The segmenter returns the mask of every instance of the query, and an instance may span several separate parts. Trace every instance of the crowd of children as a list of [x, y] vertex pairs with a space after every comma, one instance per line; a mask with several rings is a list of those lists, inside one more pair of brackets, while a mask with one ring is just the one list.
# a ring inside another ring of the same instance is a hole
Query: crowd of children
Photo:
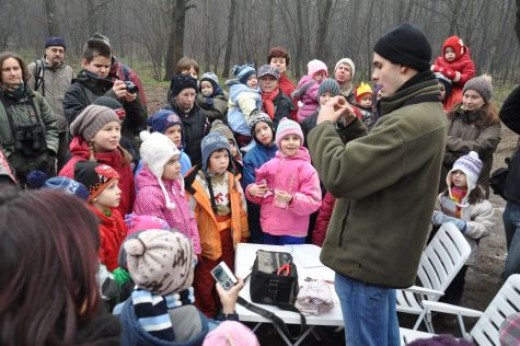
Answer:
[[[169, 88], [167, 102], [144, 123], [140, 117], [138, 96], [124, 92], [119, 82], [107, 91], [96, 64], [110, 58], [110, 52], [96, 41], [90, 40], [85, 49], [81, 79], [96, 79], [102, 92], [82, 101], [79, 84], [72, 88], [64, 104], [69, 122], [71, 158], [58, 174], [70, 180], [51, 179], [43, 186], [64, 191], [82, 198], [99, 221], [100, 246], [99, 251], [100, 275], [115, 284], [116, 294], [110, 293], [109, 285], [102, 284], [101, 291], [110, 309], [120, 302], [114, 311], [122, 322], [125, 345], [165, 341], [185, 341], [189, 344], [199, 344], [216, 325], [212, 318], [233, 315], [233, 307], [218, 298], [226, 294], [214, 281], [210, 272], [222, 260], [233, 270], [235, 266], [235, 246], [241, 242], [272, 244], [303, 244], [308, 238], [316, 245], [322, 246], [335, 201], [333, 195], [323, 189], [306, 144], [307, 136], [315, 126], [319, 111], [331, 98], [344, 95], [362, 131], [371, 131], [379, 119], [378, 100], [385, 95], [379, 86], [363, 82], [354, 85], [355, 66], [351, 59], [343, 58], [335, 65], [334, 72], [344, 77], [329, 79], [327, 64], [315, 58], [307, 64], [307, 73], [296, 86], [286, 76], [289, 54], [281, 47], [274, 47], [269, 54], [268, 63], [257, 70], [248, 64], [234, 66], [233, 78], [225, 82], [229, 93], [220, 85], [218, 76], [211, 71], [201, 75], [196, 61], [190, 58], [181, 59]], [[432, 217], [432, 225], [436, 227], [445, 222], [453, 222], [477, 250], [480, 239], [488, 235], [492, 226], [493, 208], [477, 183], [483, 165], [478, 154], [473, 151], [456, 159], [446, 178], [447, 189], [439, 195], [437, 209]], [[469, 51], [460, 38], [452, 36], [443, 43], [442, 52], [431, 67], [439, 82], [440, 98], [446, 111], [461, 102], [464, 84], [474, 77], [475, 69]], [[466, 265], [447, 292], [447, 301], [461, 303]], [[140, 141], [128, 135], [129, 145], [123, 145], [121, 131], [130, 126], [141, 128]], [[283, 115], [279, 114], [275, 97], [282, 97], [285, 103]], [[112, 94], [120, 96], [114, 106]], [[267, 88], [259, 89], [259, 78]]]

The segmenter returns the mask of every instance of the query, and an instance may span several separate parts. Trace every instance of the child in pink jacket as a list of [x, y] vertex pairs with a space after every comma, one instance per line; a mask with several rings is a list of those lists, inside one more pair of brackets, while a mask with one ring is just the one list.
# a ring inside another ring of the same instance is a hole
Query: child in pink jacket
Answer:
[[141, 134], [142, 143], [140, 149], [141, 157], [144, 164], [142, 169], [135, 178], [138, 191], [133, 211], [137, 214], [154, 216], [164, 219], [170, 227], [179, 231], [187, 236], [192, 242], [196, 253], [200, 254], [201, 250], [197, 223], [186, 199], [184, 187], [184, 182], [181, 172], [181, 166], [179, 160], [181, 154], [174, 143], [166, 136], [159, 132], [149, 133], [144, 130]]
[[296, 90], [291, 94], [292, 98], [298, 101], [301, 101], [302, 104], [297, 113], [298, 121], [300, 123], [313, 114], [319, 107], [319, 99], [318, 90], [319, 86], [324, 79], [328, 78], [328, 72], [326, 64], [320, 60], [314, 59], [309, 62], [307, 66], [308, 70], [308, 74], [300, 79]]
[[317, 172], [311, 164], [309, 152], [303, 145], [303, 134], [299, 124], [284, 117], [280, 122], [276, 132], [276, 143], [279, 149], [274, 158], [262, 165], [256, 172], [256, 182], [249, 185], [246, 190], [246, 198], [252, 202], [260, 205], [260, 221], [264, 236], [264, 243], [276, 245], [293, 244], [303, 244], [307, 235], [310, 215], [321, 207], [321, 191], [319, 179]]

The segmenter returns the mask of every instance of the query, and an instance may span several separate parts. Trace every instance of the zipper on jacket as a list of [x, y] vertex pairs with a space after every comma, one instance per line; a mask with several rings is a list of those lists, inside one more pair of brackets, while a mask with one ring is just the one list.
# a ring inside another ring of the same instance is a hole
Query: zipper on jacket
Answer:
[[345, 216], [342, 221], [341, 229], [339, 237], [339, 246], [341, 247], [342, 245], [343, 235], [345, 231], [346, 224], [349, 214], [350, 208], [350, 204], [351, 202], [349, 200]]

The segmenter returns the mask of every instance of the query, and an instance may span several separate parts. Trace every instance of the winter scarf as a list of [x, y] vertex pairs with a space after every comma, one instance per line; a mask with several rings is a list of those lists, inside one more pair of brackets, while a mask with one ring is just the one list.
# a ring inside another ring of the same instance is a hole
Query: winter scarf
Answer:
[[261, 92], [263, 108], [264, 112], [268, 114], [272, 121], [274, 119], [275, 113], [275, 106], [273, 101], [275, 100], [279, 93], [279, 89], [277, 89], [270, 92]]

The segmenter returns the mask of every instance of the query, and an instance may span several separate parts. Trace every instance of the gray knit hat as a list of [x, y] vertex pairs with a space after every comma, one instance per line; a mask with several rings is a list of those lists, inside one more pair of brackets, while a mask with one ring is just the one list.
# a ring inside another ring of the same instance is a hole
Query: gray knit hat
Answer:
[[319, 87], [318, 92], [318, 97], [325, 93], [325, 92], [329, 92], [332, 96], [336, 96], [340, 94], [340, 89], [339, 84], [334, 80], [329, 78], [322, 81], [322, 82]]
[[231, 153], [230, 146], [227, 139], [222, 135], [216, 132], [211, 132], [201, 140], [201, 145], [202, 163], [202, 167], [203, 171], [208, 171], [208, 162], [210, 157], [213, 152], [220, 149], [224, 149], [228, 151], [231, 165], [232, 154]]
[[182, 291], [191, 286], [193, 281], [195, 257], [192, 246], [192, 242], [183, 234], [179, 232], [155, 229], [139, 232], [136, 237], [133, 237], [125, 241], [123, 245], [127, 255], [127, 263], [129, 273], [135, 283], [138, 287], [160, 295], [165, 295]]
[[70, 131], [72, 136], [81, 136], [88, 142], [92, 140], [99, 130], [100, 130], [107, 124], [113, 122], [119, 122], [119, 118], [115, 111], [105, 106], [93, 105], [89, 105], [84, 109], [70, 125]]
[[485, 74], [481, 76], [475, 77], [471, 79], [464, 85], [463, 90], [463, 94], [468, 90], [474, 90], [478, 92], [482, 97], [487, 104], [492, 96], [492, 81], [491, 76]]

